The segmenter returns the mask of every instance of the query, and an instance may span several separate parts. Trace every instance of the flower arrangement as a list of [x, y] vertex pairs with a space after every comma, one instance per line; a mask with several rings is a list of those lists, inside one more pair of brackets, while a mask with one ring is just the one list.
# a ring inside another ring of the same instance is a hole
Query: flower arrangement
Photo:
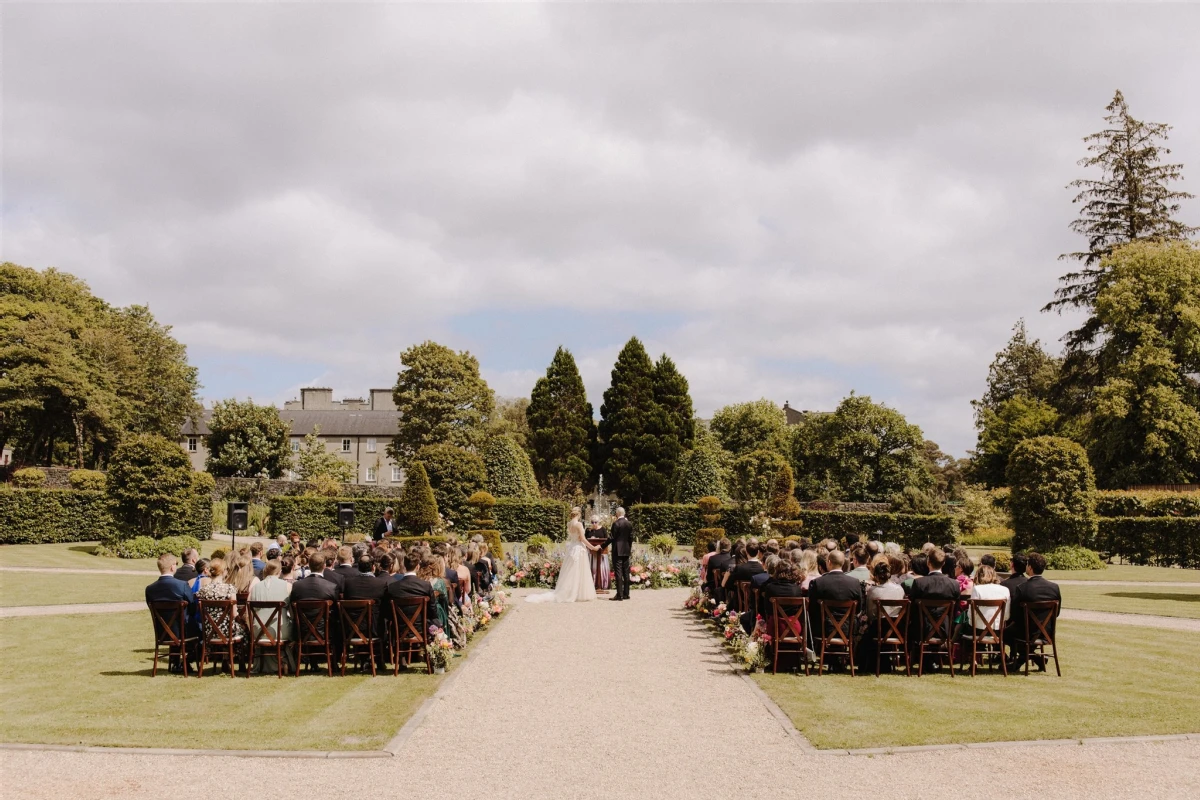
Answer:
[[436, 625], [429, 625], [429, 640], [427, 648], [431, 661], [435, 669], [444, 670], [448, 667], [454, 644], [442, 629]]

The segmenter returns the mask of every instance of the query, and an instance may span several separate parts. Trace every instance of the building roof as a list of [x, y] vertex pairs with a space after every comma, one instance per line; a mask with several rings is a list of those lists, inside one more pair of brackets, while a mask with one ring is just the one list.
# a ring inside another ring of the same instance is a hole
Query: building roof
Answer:
[[[320, 435], [333, 437], [346, 436], [371, 436], [383, 438], [393, 437], [397, 431], [400, 411], [352, 410], [279, 410], [280, 419], [291, 423], [291, 436], [302, 436], [312, 432], [315, 425], [320, 427]], [[181, 434], [185, 436], [210, 435], [208, 422], [211, 417], [211, 410], [204, 410], [194, 426], [190, 419], [181, 426]]]

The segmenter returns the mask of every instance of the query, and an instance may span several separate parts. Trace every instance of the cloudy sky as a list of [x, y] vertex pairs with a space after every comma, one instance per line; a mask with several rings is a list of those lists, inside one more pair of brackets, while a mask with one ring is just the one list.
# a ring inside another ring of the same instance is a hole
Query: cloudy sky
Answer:
[[[281, 403], [306, 385], [332, 385], [339, 397], [394, 383], [401, 349], [428, 338], [473, 351], [498, 395], [526, 395], [560, 343], [574, 351], [597, 407], [616, 353], [631, 334], [675, 358], [689, 379], [698, 413], [763, 396], [801, 408], [829, 409], [853, 389], [899, 409], [949, 451], [962, 455], [974, 442], [969, 400], [981, 393], [989, 362], [1019, 316], [1052, 344], [1075, 320], [1039, 313], [1064, 268], [1055, 255], [1077, 247], [1068, 184], [1115, 88], [1124, 91], [1136, 116], [1175, 125], [1171, 147], [1200, 192], [1200, 6], [1122, 5], [338, 5], [190, 5], [7, 5], [3, 7], [3, 259], [75, 272], [111, 303], [146, 303], [187, 344], [209, 400], [234, 395]], [[1200, 223], [1200, 203], [1192, 201], [1183, 216]]]

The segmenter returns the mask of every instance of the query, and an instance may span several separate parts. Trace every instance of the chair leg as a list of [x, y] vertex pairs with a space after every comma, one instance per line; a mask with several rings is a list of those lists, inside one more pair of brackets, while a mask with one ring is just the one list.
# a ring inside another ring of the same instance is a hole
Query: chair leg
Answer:
[[1061, 669], [1057, 653], [1056, 638], [1051, 640], [1052, 653], [1055, 663], [1057, 676], [1061, 678]]
[[902, 644], [903, 654], [905, 659], [906, 677], [911, 677], [911, 656], [909, 650], [907, 641]]
[[202, 642], [200, 658], [198, 665], [198, 672], [197, 677], [202, 679], [207, 655], [207, 643], [206, 642]]
[[373, 641], [368, 642], [369, 656], [371, 667], [372, 677], [377, 677], [375, 653], [375, 642]]
[[978, 654], [977, 647], [977, 637], [975, 636], [973, 631], [971, 646], [971, 676], [975, 677], [977, 673], [977, 658]]
[[854, 649], [853, 636], [851, 642], [847, 645], [848, 649], [848, 657], [851, 675], [852, 677], [856, 676], [854, 657]]
[[236, 677], [236, 668], [234, 648], [234, 644], [231, 639], [228, 648], [228, 661], [229, 673], [232, 679]]
[[952, 645], [952, 640], [947, 640], [945, 643], [947, 663], [950, 677], [954, 678], [954, 663]]
[[925, 643], [923, 639], [919, 647], [919, 651], [918, 655], [919, 659], [918, 670], [918, 676], [923, 678], [923, 670], [925, 647]]
[[159, 645], [157, 641], [155, 644], [154, 657], [152, 671], [152, 677], [156, 677], [159, 657]]
[[245, 678], [250, 679], [251, 671], [254, 661], [254, 649], [255, 645], [253, 637], [247, 642], [248, 654], [248, 662], [245, 671]]
[[326, 639], [325, 646], [325, 652], [327, 664], [327, 673], [328, 677], [332, 677], [333, 673], [332, 658], [330, 645], [328, 639]]

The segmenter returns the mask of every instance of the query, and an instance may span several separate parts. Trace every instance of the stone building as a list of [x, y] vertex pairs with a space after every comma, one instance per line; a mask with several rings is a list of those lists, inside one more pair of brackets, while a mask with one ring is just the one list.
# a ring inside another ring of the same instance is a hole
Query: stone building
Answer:
[[[303, 388], [298, 400], [287, 401], [278, 413], [291, 427], [290, 439], [292, 451], [298, 452], [306, 435], [319, 426], [319, 439], [327, 449], [355, 466], [354, 483], [381, 486], [399, 486], [404, 480], [403, 470], [388, 456], [386, 449], [396, 432], [399, 413], [395, 408], [391, 389], [371, 389], [367, 398], [351, 398], [335, 401], [330, 388]], [[203, 472], [208, 451], [206, 442], [211, 411], [204, 410], [196, 425], [187, 420], [181, 428], [181, 442], [195, 469]]]

